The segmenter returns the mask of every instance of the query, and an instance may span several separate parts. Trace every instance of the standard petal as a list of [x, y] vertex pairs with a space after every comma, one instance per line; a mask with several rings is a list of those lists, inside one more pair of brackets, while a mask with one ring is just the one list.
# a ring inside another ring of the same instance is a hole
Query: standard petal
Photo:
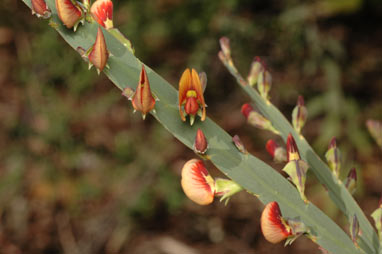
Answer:
[[113, 21], [112, 23], [113, 15], [113, 4], [111, 0], [96, 0], [92, 5], [90, 10], [93, 17], [98, 23], [107, 29], [109, 29], [113, 27]]
[[198, 102], [202, 108], [202, 115], [201, 120], [204, 121], [206, 117], [206, 108], [203, 93], [203, 91], [199, 77], [199, 76], [195, 69], [192, 69], [192, 84], [191, 82], [192, 89], [196, 91]]
[[261, 220], [261, 229], [264, 236], [266, 240], [272, 243], [277, 243], [285, 239], [291, 235], [291, 231], [286, 225], [281, 216], [281, 212], [279, 206], [277, 202], [269, 202], [265, 207], [262, 213]]
[[185, 163], [182, 169], [182, 176], [181, 185], [187, 197], [196, 203], [200, 205], [206, 205], [212, 203], [214, 198], [214, 181], [206, 169], [202, 161], [197, 159], [193, 159]]
[[72, 28], [82, 17], [82, 11], [79, 6], [74, 5], [71, 0], [55, 0], [57, 12], [60, 19], [68, 29]]
[[182, 121], [185, 121], [186, 119], [184, 115], [184, 113], [181, 107], [182, 105], [185, 101], [187, 92], [191, 87], [191, 73], [189, 69], [186, 69], [183, 73], [179, 82], [179, 90], [178, 94], [179, 106], [180, 114]]

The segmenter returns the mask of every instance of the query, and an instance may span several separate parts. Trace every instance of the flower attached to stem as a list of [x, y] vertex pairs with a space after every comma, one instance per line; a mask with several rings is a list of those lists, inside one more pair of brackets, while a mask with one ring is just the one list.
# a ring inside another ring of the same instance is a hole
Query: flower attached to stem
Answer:
[[295, 141], [292, 135], [293, 134], [289, 134], [287, 140], [287, 158], [288, 162], [282, 170], [288, 174], [290, 179], [294, 184], [299, 192], [301, 197], [305, 201], [303, 202], [308, 202], [306, 197], [304, 193], [305, 191], [306, 174], [309, 166], [306, 162], [300, 159], [300, 155]]
[[92, 47], [87, 51], [89, 62], [89, 70], [93, 65], [96, 67], [98, 74], [104, 69], [107, 64], [109, 54], [104, 36], [101, 28], [99, 26], [97, 32], [96, 40]]
[[70, 0], [55, 0], [56, 7], [58, 15], [60, 19], [68, 29], [70, 29], [74, 27], [75, 32], [79, 23], [83, 23], [84, 19], [84, 13], [80, 6], [76, 1]]
[[298, 133], [300, 133], [302, 129], [306, 122], [308, 114], [308, 112], [304, 104], [304, 100], [302, 96], [299, 96], [298, 99], [296, 107], [293, 109], [292, 116], [292, 122], [293, 126]]
[[147, 113], [151, 112], [156, 110], [154, 109], [156, 101], [151, 91], [150, 85], [146, 71], [144, 65], [142, 65], [142, 69], [141, 69], [139, 82], [135, 92], [132, 96], [131, 98], [132, 104], [134, 108], [134, 112], [139, 110], [142, 114], [143, 120], [145, 119]]
[[32, 14], [36, 14], [36, 16], [40, 18], [40, 17], [45, 18], [45, 19], [50, 17], [51, 15], [51, 11], [48, 7], [45, 1], [46, 0], [33, 0], [31, 1], [32, 7]]
[[182, 169], [182, 174], [181, 185], [187, 197], [196, 203], [200, 205], [207, 205], [213, 202], [214, 197], [215, 193], [215, 181], [208, 172], [201, 160], [193, 159], [185, 163]]
[[203, 132], [200, 128], [198, 128], [195, 139], [194, 143], [193, 148], [195, 152], [195, 153], [202, 154], [202, 155], [205, 154], [208, 148], [208, 144], [205, 136]]
[[187, 197], [196, 203], [200, 205], [207, 205], [213, 202], [214, 196], [221, 196], [220, 201], [225, 200], [226, 205], [231, 197], [232, 196], [243, 189], [236, 183], [231, 180], [227, 179], [223, 179], [219, 178], [215, 180], [212, 177], [208, 172], [201, 160], [193, 159], [185, 163], [182, 169], [182, 173], [181, 186]]
[[278, 243], [292, 235], [292, 230], [288, 224], [282, 216], [281, 211], [277, 202], [269, 202], [265, 207], [262, 213], [260, 221], [261, 225], [261, 229], [264, 236], [266, 240], [274, 244]]
[[337, 146], [336, 138], [334, 137], [333, 137], [328, 148], [328, 150], [325, 155], [326, 158], [330, 168], [333, 172], [337, 179], [339, 179], [341, 164], [341, 154], [339, 149]]
[[190, 124], [193, 125], [195, 119], [195, 115], [198, 113], [201, 117], [201, 121], [204, 121], [206, 117], [206, 105], [204, 100], [202, 88], [199, 76], [195, 70], [186, 69], [183, 73], [179, 82], [179, 108], [180, 114], [182, 121], [186, 121], [186, 117], [185, 117], [184, 113], [190, 116]]
[[247, 103], [248, 104], [243, 104], [241, 108], [241, 112], [246, 118], [248, 123], [251, 125], [260, 129], [268, 130], [278, 135], [279, 133], [273, 126], [271, 122], [259, 113], [253, 109], [251, 105]]
[[111, 0], [96, 0], [92, 5], [90, 11], [94, 19], [102, 26], [106, 29], [114, 28], [113, 27], [113, 4]]
[[287, 155], [286, 150], [282, 147], [277, 145], [277, 144], [274, 140], [270, 139], [271, 140], [268, 140], [266, 144], [266, 148], [267, 152], [271, 155], [274, 161], [278, 163], [287, 161]]

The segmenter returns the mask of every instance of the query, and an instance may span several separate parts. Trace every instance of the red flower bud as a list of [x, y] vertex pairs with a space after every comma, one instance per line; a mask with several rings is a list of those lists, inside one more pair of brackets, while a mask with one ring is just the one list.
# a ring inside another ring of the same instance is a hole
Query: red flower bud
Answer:
[[200, 205], [206, 205], [212, 203], [214, 198], [215, 190], [215, 186], [214, 188], [215, 183], [213, 178], [209, 174], [202, 161], [196, 159], [192, 159], [185, 163], [182, 169], [182, 174], [181, 185], [187, 197], [196, 203]]
[[274, 140], [271, 139], [267, 141], [266, 145], [266, 149], [268, 153], [272, 156], [273, 159], [275, 155], [275, 151], [278, 146]]
[[291, 133], [288, 135], [287, 142], [287, 161], [296, 160], [300, 160], [300, 155], [295, 141]]
[[95, 43], [93, 45], [88, 57], [90, 64], [94, 65], [99, 73], [104, 69], [108, 60], [109, 54], [107, 48], [106, 42], [101, 28], [99, 26], [98, 29]]
[[281, 212], [279, 206], [277, 202], [269, 202], [265, 207], [262, 213], [261, 218], [261, 229], [264, 236], [266, 240], [272, 243], [277, 243], [289, 237], [292, 233], [292, 232], [289, 226], [282, 217]]
[[32, 7], [32, 14], [37, 13], [35, 14], [39, 17], [49, 18], [51, 14], [51, 12], [48, 7], [45, 1], [46, 0], [33, 0], [31, 1]]
[[246, 103], [247, 104], [243, 104], [241, 108], [241, 112], [248, 120], [249, 113], [255, 110], [253, 108], [250, 104]]
[[201, 154], [205, 154], [206, 150], [207, 152], [208, 144], [206, 138], [203, 132], [200, 128], [198, 128], [194, 143], [193, 147], [195, 152]]
[[139, 83], [134, 94], [132, 98], [132, 104], [135, 110], [140, 111], [142, 114], [143, 119], [145, 119], [146, 114], [153, 110], [155, 106], [155, 99], [152, 94], [149, 81], [143, 64], [141, 70]]
[[96, 0], [92, 5], [90, 10], [93, 17], [98, 23], [107, 29], [113, 28], [113, 4], [111, 0]]
[[56, 7], [58, 15], [60, 19], [68, 29], [71, 29], [73, 26], [76, 31], [76, 27], [83, 17], [83, 12], [79, 5], [74, 2], [70, 0], [55, 0]]

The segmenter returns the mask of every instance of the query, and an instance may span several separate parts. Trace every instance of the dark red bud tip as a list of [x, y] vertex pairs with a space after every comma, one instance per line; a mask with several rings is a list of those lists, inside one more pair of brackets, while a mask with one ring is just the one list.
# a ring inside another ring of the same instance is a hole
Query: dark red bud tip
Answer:
[[303, 96], [300, 95], [298, 98], [297, 105], [300, 106], [304, 106], [304, 100]]
[[337, 146], [336, 138], [334, 136], [331, 140], [329, 147], [329, 149], [332, 148], [336, 148]]
[[353, 168], [349, 171], [348, 178], [353, 179], [356, 181], [357, 181], [357, 173], [355, 168]]
[[272, 156], [273, 159], [274, 157], [276, 148], [278, 147], [275, 141], [271, 139], [267, 141], [266, 145], [266, 149], [268, 153]]
[[241, 108], [241, 112], [247, 119], [249, 114], [249, 113], [253, 111], [253, 109], [251, 105], [247, 103], [245, 104], [243, 104]]
[[299, 160], [300, 158], [299, 152], [295, 141], [291, 133], [288, 135], [287, 142], [287, 159], [288, 161], [293, 160]]
[[206, 138], [203, 132], [200, 128], [198, 128], [194, 143], [194, 149], [197, 153], [204, 154], [206, 152], [208, 145]]

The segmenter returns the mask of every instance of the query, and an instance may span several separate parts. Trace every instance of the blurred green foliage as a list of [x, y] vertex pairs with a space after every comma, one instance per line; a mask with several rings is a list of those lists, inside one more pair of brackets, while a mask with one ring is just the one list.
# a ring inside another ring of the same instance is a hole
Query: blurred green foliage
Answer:
[[[179, 184], [179, 172], [182, 161], [194, 156], [151, 118], [143, 122], [139, 114], [133, 115], [131, 105], [103, 75], [97, 76], [95, 70], [87, 71], [87, 66], [75, 51], [70, 48], [45, 21], [32, 16], [21, 1], [3, 0], [0, 6], [0, 92], [0, 210], [3, 222], [0, 228], [0, 246], [12, 247], [31, 253], [61, 253], [60, 236], [69, 225], [59, 223], [67, 216], [81, 242], [92, 242], [87, 237], [100, 241], [93, 245], [79, 244], [82, 253], [117, 253], [130, 250], [134, 233], [160, 221], [166, 222], [170, 215], [182, 217], [187, 205]], [[309, 120], [303, 132], [320, 154], [324, 153], [331, 137], [336, 136], [345, 157], [343, 175], [352, 166], [359, 167], [360, 183], [364, 177], [369, 188], [358, 194], [363, 197], [374, 197], [382, 188], [372, 181], [380, 176], [380, 154], [365, 128], [365, 121], [369, 118], [382, 119], [382, 77], [380, 69], [382, 62], [382, 35], [375, 25], [382, 22], [382, 6], [379, 0], [272, 1], [230, 0], [215, 1], [149, 0], [115, 1], [115, 24], [132, 41], [138, 57], [176, 86], [181, 72], [188, 66], [206, 71], [208, 76], [206, 95], [209, 115], [232, 134], [239, 133], [252, 152], [267, 160], [263, 147], [269, 134], [246, 127], [239, 111], [241, 104], [248, 101], [217, 58], [218, 40], [223, 35], [231, 39], [233, 56], [240, 71], [246, 76], [253, 57], [257, 55], [266, 60], [274, 79], [271, 100], [289, 117], [299, 94], [305, 97], [309, 113]], [[330, 204], [320, 204], [325, 209], [330, 210]], [[316, 187], [312, 187], [312, 197], [316, 195]], [[169, 229], [165, 225], [159, 224], [159, 229]]]

